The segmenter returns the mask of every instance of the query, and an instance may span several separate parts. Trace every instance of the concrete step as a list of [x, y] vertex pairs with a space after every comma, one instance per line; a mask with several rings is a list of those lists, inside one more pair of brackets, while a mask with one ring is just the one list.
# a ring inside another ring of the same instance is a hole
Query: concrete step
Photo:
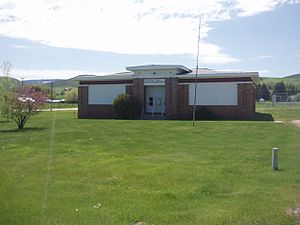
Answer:
[[152, 114], [150, 113], [146, 113], [144, 114], [142, 119], [147, 120], [163, 120], [167, 119], [165, 118], [165, 114], [161, 115], [160, 113], [156, 113]]

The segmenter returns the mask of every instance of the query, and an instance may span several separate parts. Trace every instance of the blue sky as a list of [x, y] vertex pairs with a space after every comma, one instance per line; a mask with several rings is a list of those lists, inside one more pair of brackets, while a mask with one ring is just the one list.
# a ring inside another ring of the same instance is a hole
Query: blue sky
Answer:
[[200, 66], [220, 70], [259, 71], [261, 76], [279, 77], [296, 73], [300, 73], [300, 0], [263, 0], [259, 1], [239, 0], [222, 1], [216, 0], [197, 1], [191, 0], [182, 1], [176, 0], [122, 0], [100, 0], [96, 1], [88, 0], [84, 1], [76, 0], [34, 0], [22, 1], [18, 0], [6, 1], [0, 0], [0, 63], [7, 59], [13, 63], [14, 67], [12, 73], [12, 77], [29, 79], [38, 78], [68, 78], [81, 74], [104, 74], [124, 71], [126, 66], [146, 64], [182, 64], [193, 69], [196, 64], [197, 30], [198, 16], [202, 16], [200, 51]]

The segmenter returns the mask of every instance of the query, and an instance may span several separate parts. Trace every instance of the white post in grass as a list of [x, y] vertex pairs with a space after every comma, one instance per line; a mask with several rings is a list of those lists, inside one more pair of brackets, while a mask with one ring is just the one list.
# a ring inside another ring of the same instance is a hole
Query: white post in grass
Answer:
[[278, 170], [279, 166], [278, 168], [278, 153], [279, 149], [277, 148], [272, 148], [272, 169], [274, 170]]

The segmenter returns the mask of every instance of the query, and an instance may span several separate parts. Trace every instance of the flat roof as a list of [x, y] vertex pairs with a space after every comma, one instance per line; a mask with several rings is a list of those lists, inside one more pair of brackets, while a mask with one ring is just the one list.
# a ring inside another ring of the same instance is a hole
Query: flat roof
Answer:
[[192, 72], [192, 70], [182, 65], [163, 65], [155, 64], [151, 64], [149, 65], [131, 66], [125, 68], [128, 70], [133, 72], [137, 71], [141, 71], [158, 70], [163, 70], [174, 69], [178, 71], [180, 73], [187, 73]]
[[[132, 71], [130, 72], [126, 71], [126, 72], [117, 73], [105, 75], [96, 76], [92, 75], [82, 75], [72, 78], [72, 80], [81, 81], [118, 80], [131, 80], [135, 78], [148, 78], [157, 79], [162, 78], [177, 77], [180, 79], [191, 79], [195, 78], [196, 74], [196, 69], [191, 70], [181, 65], [144, 65], [142, 66], [126, 67], [126, 69]], [[233, 71], [229, 71], [215, 70], [204, 68], [199, 68], [198, 73], [198, 79], [215, 78], [229, 78], [246, 77], [250, 77], [254, 82], [258, 80], [259, 74], [258, 72], [251, 72]], [[159, 74], [153, 75], [152, 74], [146, 75], [140, 75], [134, 74], [134, 71], [151, 70], [155, 70], [157, 69], [164, 70], [171, 69], [175, 69], [179, 71], [179, 73], [175, 75], [170, 75], [169, 73], [165, 74], [157, 75]]]

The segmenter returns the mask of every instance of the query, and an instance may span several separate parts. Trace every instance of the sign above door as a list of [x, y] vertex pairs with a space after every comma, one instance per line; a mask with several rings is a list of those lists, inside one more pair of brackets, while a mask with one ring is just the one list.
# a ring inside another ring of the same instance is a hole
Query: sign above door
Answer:
[[165, 79], [144, 79], [144, 85], [165, 85]]

